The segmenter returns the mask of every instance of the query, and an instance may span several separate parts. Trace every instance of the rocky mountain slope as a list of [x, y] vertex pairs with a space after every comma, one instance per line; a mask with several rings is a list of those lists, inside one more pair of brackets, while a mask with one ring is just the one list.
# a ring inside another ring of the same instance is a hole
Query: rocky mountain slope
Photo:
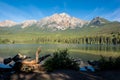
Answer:
[[35, 20], [27, 20], [19, 24], [22, 28], [25, 28], [30, 26], [38, 22]]
[[48, 26], [46, 27], [51, 28], [55, 29], [55, 28], [59, 30], [64, 30], [68, 28], [73, 29], [75, 29], [77, 27], [83, 27], [83, 25], [87, 23], [87, 21], [81, 20], [77, 18], [73, 17], [72, 17], [69, 15], [65, 13], [60, 13], [62, 14], [55, 14], [51, 16], [44, 18], [41, 20], [37, 22], [37, 26], [42, 27]]
[[8, 20], [1, 22], [0, 23], [0, 30], [2, 33], [7, 31], [14, 32], [12, 31], [19, 32], [17, 31], [21, 32], [19, 31], [25, 32], [29, 32], [33, 31], [31, 32], [48, 31], [55, 31], [60, 30], [58, 31], [69, 30], [67, 29], [73, 30], [73, 28], [76, 33], [75, 29], [76, 30], [85, 33], [87, 33], [91, 31], [93, 33], [97, 32], [98, 33], [107, 33], [116, 32], [120, 32], [120, 22], [117, 22], [113, 21], [113, 22], [106, 19], [100, 17], [96, 17], [94, 18], [90, 21], [81, 20], [81, 19], [73, 17], [65, 13], [61, 13], [59, 14], [54, 14], [50, 16], [49, 16], [37, 21], [38, 20], [27, 20], [23, 22], [19, 23], [18, 23]]
[[89, 24], [92, 25], [99, 25], [109, 23], [111, 22], [106, 19], [100, 17], [96, 17], [92, 19]]
[[17, 25], [17, 23], [13, 21], [7, 20], [0, 22], [0, 27], [11, 27], [15, 25]]
[[46, 17], [38, 21], [34, 20], [27, 20], [21, 23], [16, 23], [12, 21], [6, 21], [0, 22], [0, 27], [11, 27], [16, 25], [17, 27], [18, 25], [22, 28], [25, 28], [30, 26], [35, 25], [38, 27], [40, 27], [44, 28], [45, 27], [54, 29], [63, 30], [67, 29], [68, 28], [75, 29], [77, 27], [83, 27], [83, 25], [89, 23], [87, 21], [81, 20], [77, 18], [73, 17], [72, 17], [69, 15], [65, 13], [60, 13], [62, 14], [54, 14], [51, 16]]

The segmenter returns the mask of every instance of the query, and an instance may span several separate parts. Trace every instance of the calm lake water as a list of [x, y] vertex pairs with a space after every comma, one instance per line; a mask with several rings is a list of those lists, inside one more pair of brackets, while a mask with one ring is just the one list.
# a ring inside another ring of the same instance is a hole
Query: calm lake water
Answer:
[[100, 58], [100, 55], [103, 55], [107, 57], [110, 56], [120, 56], [120, 45], [93, 45], [77, 44], [0, 44], [0, 57], [3, 58], [4, 58], [16, 55], [18, 53], [19, 53], [30, 56], [34, 58], [35, 57], [35, 53], [38, 47], [41, 47], [42, 53], [41, 51], [40, 56], [47, 54], [51, 54], [57, 50], [58, 49], [65, 49], [67, 48], [69, 50], [70, 56], [78, 58], [82, 58], [84, 60], [88, 60], [90, 59], [95, 60]]

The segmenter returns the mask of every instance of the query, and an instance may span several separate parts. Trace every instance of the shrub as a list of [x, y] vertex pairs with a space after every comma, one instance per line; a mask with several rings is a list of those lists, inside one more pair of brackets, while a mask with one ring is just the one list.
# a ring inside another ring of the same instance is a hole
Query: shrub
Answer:
[[47, 71], [52, 71], [58, 69], [68, 69], [79, 70], [79, 66], [76, 62], [71, 59], [70, 58], [69, 54], [67, 49], [63, 50], [60, 50], [56, 52], [54, 52], [52, 57], [45, 61], [44, 66]]
[[102, 56], [101, 55], [101, 59], [97, 62], [99, 62], [99, 66], [100, 70], [120, 70], [120, 56], [115, 58], [111, 57], [108, 58], [108, 59]]
[[8, 39], [0, 39], [0, 44], [2, 43], [6, 43], [4, 44], [9, 43], [10, 43], [10, 40]]

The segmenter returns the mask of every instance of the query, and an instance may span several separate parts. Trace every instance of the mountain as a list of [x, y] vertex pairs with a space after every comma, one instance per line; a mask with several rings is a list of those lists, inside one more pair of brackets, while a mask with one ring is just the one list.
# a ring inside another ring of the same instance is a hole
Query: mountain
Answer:
[[23, 29], [34, 25], [36, 27], [44, 29], [47, 28], [54, 30], [52, 31], [57, 30], [64, 30], [70, 28], [71, 29], [75, 29], [76, 27], [80, 27], [80, 28], [84, 26], [84, 25], [88, 23], [88, 21], [86, 21], [73, 17], [72, 17], [69, 15], [65, 13], [61, 13], [59, 14], [54, 14], [51, 16], [46, 17], [38, 21], [36, 20], [27, 20], [21, 23], [17, 23], [17, 25], [15, 22], [11, 21], [7, 21], [1, 22], [1, 26], [0, 27], [7, 26], [5, 27], [10, 27], [15, 26], [13, 27], [17, 26], [21, 27]]
[[113, 38], [116, 37], [116, 39], [119, 43], [120, 41], [120, 36], [119, 38], [120, 32], [120, 22], [114, 21], [110, 21], [106, 19], [100, 17], [96, 17], [89, 21], [82, 20], [78, 18], [73, 17], [65, 13], [61, 13], [59, 14], [54, 14], [50, 16], [44, 18], [40, 20], [27, 20], [20, 23], [17, 23], [13, 21], [8, 20], [1, 22], [0, 23], [0, 43], [18, 43], [16, 44], [23, 43], [59, 43], [83, 43], [87, 40], [89, 42], [93, 41], [92, 42], [93, 44], [96, 40], [97, 42], [94, 44], [98, 43], [98, 42], [101, 38], [103, 43], [109, 40], [110, 44], [111, 43]]
[[15, 25], [17, 25], [17, 23], [13, 21], [9, 20], [4, 20], [6, 21], [0, 22], [0, 27], [11, 27]]
[[83, 27], [83, 25], [87, 23], [87, 21], [81, 20], [77, 18], [73, 17], [72, 17], [69, 15], [65, 13], [60, 13], [62, 14], [55, 14], [51, 16], [44, 18], [41, 20], [37, 22], [37, 26], [41, 27], [45, 27], [54, 29], [63, 30], [70, 28], [71, 29], [75, 29], [77, 27]]
[[65, 13], [56, 14], [58, 13], [54, 14], [50, 16], [49, 16], [37, 21], [38, 20], [27, 20], [20, 23], [18, 23], [8, 20], [1, 22], [0, 23], [0, 33], [4, 33], [8, 32], [8, 33], [27, 32], [42, 32], [40, 31], [45, 32], [50, 32], [48, 31], [53, 32], [58, 31], [58, 32], [62, 31], [66, 31], [70, 33], [71, 32], [77, 33], [86, 34], [86, 35], [91, 33], [94, 34], [98, 33], [103, 34], [103, 33], [107, 34], [113, 32], [120, 32], [120, 22], [117, 22], [113, 21], [113, 22], [106, 19], [100, 17], [96, 17], [94, 18], [90, 21], [81, 20], [81, 19], [73, 17]]
[[21, 27], [21, 28], [25, 28], [30, 26], [36, 23], [38, 21], [36, 20], [27, 20], [19, 24]]
[[90, 25], [99, 25], [108, 23], [111, 22], [106, 19], [100, 17], [96, 17], [94, 18], [90, 21]]

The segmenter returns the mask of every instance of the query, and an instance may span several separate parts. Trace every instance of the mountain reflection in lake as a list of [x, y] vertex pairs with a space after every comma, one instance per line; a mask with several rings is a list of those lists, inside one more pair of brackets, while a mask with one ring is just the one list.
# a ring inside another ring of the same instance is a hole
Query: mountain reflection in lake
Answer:
[[42, 51], [40, 54], [40, 56], [46, 54], [51, 54], [57, 50], [58, 49], [66, 49], [66, 47], [69, 51], [71, 56], [79, 58], [82, 58], [84, 60], [95, 59], [93, 60], [98, 59], [99, 59], [100, 56], [98, 55], [102, 55], [107, 57], [108, 56], [119, 56], [120, 54], [120, 45], [100, 45], [94, 44], [96, 45], [91, 44], [93, 45], [77, 44], [0, 44], [0, 57], [4, 58], [7, 57], [16, 55], [18, 53], [24, 54], [32, 57], [35, 57], [35, 53], [38, 47], [41, 47]]

